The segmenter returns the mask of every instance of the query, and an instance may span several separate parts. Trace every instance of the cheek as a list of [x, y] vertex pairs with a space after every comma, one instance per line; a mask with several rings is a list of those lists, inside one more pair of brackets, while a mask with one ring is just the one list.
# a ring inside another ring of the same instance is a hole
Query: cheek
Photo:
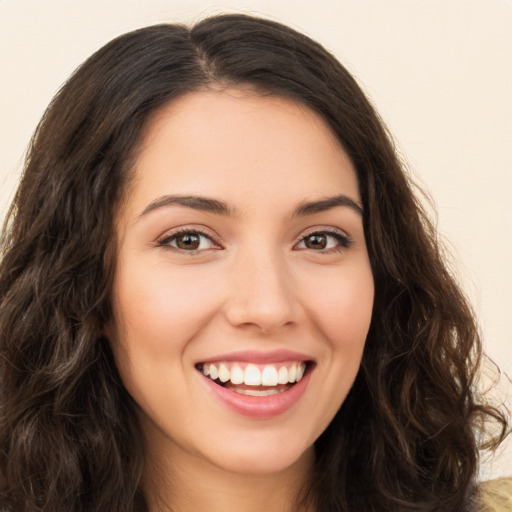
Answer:
[[190, 358], [187, 352], [190, 342], [217, 309], [218, 301], [215, 294], [215, 288], [211, 287], [199, 267], [194, 269], [184, 268], [176, 269], [164, 264], [132, 264], [128, 266], [126, 261], [120, 261], [113, 291], [114, 301], [113, 310], [116, 321], [107, 334], [110, 340], [115, 359], [124, 384], [134, 399], [149, 416], [157, 418], [171, 406], [169, 390], [173, 390], [172, 397], [172, 407], [177, 410], [186, 405], [183, 397], [187, 397], [188, 375], [184, 370]]
[[316, 439], [330, 423], [344, 401], [352, 386], [360, 367], [363, 352], [371, 320], [374, 295], [374, 286], [373, 277], [369, 265], [361, 264], [329, 269], [321, 275], [316, 274], [315, 286], [309, 286], [310, 293], [305, 304], [319, 356], [316, 370], [313, 374], [318, 391], [309, 407], [310, 414], [318, 419], [311, 438]]
[[323, 280], [325, 286], [319, 287], [311, 287], [312, 293], [309, 302], [313, 318], [318, 328], [331, 343], [333, 349], [362, 351], [369, 328], [373, 308], [374, 294], [374, 284], [372, 274], [369, 265], [364, 265], [360, 267], [352, 267], [335, 271], [329, 276]]
[[116, 362], [125, 386], [140, 405], [145, 404], [149, 396], [155, 401], [167, 399], [162, 390], [175, 389], [178, 396], [185, 396], [184, 390], [180, 388], [186, 385], [184, 379], [172, 379], [172, 376], [181, 375], [183, 367], [187, 360], [187, 349], [190, 341], [208, 322], [217, 309], [219, 302], [211, 278], [199, 269], [176, 269], [164, 264], [126, 265], [127, 261], [120, 261], [113, 291], [114, 300], [113, 309], [115, 324], [107, 330]]
[[115, 317], [120, 325], [124, 323], [126, 334], [132, 337], [143, 338], [157, 349], [172, 348], [183, 343], [195, 333], [216, 311], [220, 302], [218, 287], [213, 286], [211, 272], [205, 269], [184, 267], [176, 269], [164, 264], [159, 264], [153, 266], [139, 267], [132, 265], [132, 273], [118, 272], [123, 277], [117, 281], [114, 294], [117, 299], [115, 306]]

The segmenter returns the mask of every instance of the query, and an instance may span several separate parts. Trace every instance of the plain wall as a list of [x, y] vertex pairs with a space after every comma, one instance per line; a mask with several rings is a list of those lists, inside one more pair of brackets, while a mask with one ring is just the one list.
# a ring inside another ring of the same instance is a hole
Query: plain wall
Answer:
[[[512, 374], [512, 0], [318, 0], [314, 1], [284, 0], [209, 1], [205, 0], [0, 0], [0, 217], [5, 214], [20, 175], [24, 153], [31, 135], [49, 101], [76, 66], [114, 36], [135, 28], [159, 22], [193, 22], [209, 14], [236, 11], [266, 16], [286, 23], [312, 36], [333, 52], [356, 77], [374, 102], [396, 139], [400, 152], [408, 162], [416, 180], [433, 196], [437, 207], [439, 231], [447, 240], [459, 276], [479, 317], [486, 350], [508, 376]], [[512, 452], [510, 448], [494, 462], [486, 461], [482, 476], [512, 474]], [[500, 384], [500, 395], [511, 408], [510, 388], [505, 374]]]

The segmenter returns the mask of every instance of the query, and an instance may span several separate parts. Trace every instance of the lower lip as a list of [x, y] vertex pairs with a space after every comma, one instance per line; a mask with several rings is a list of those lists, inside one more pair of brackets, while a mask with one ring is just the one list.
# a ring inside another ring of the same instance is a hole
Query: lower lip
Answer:
[[200, 374], [203, 380], [213, 394], [233, 411], [239, 414], [253, 418], [268, 419], [276, 417], [283, 414], [295, 405], [300, 399], [304, 393], [308, 384], [311, 372], [307, 372], [302, 379], [287, 390], [273, 395], [257, 397], [240, 394], [225, 388], [217, 384], [210, 379]]

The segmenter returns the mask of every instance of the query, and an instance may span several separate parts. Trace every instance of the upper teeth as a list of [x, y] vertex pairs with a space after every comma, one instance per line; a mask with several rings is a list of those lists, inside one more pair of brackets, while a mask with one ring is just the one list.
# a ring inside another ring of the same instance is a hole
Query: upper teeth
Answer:
[[203, 374], [214, 380], [218, 379], [223, 383], [229, 381], [233, 384], [244, 384], [250, 386], [275, 386], [279, 384], [285, 384], [298, 382], [302, 379], [306, 366], [304, 362], [295, 362], [291, 364], [270, 365], [258, 366], [254, 364], [248, 364], [244, 369], [240, 364], [218, 363], [205, 363], [202, 367]]

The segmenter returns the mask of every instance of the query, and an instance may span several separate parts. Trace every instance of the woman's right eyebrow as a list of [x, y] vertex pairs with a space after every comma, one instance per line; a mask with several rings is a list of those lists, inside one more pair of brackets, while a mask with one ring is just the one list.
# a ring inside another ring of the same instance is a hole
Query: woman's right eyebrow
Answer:
[[153, 211], [160, 208], [172, 205], [179, 205], [215, 214], [229, 216], [233, 216], [237, 213], [234, 209], [229, 207], [225, 202], [215, 199], [202, 196], [192, 195], [165, 195], [154, 200], [145, 208], [139, 216], [139, 219]]

